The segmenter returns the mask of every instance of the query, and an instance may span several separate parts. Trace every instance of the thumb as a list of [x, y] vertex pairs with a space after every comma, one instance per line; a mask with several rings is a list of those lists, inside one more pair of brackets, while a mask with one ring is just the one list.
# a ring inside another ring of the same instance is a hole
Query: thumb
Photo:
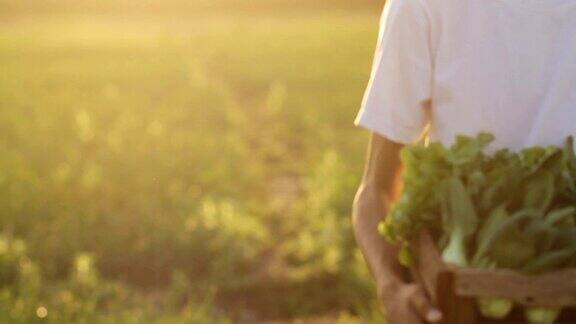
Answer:
[[409, 291], [409, 298], [411, 306], [415, 309], [426, 322], [431, 323], [439, 323], [442, 319], [442, 314], [440, 310], [433, 306], [429, 299], [424, 292], [421, 287], [417, 285], [412, 286], [408, 287]]

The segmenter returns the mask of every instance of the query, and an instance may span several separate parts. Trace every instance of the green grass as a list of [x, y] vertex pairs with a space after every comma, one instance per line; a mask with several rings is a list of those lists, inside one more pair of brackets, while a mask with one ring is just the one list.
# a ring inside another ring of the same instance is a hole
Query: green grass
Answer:
[[[64, 282], [74, 282], [73, 264], [78, 255], [90, 254], [102, 286], [111, 281], [130, 292], [130, 298], [114, 298], [113, 308], [95, 306], [85, 321], [97, 322], [99, 318], [143, 318], [167, 323], [169, 318], [207, 318], [224, 315], [233, 320], [289, 318], [333, 312], [369, 313], [373, 307], [371, 283], [351, 236], [350, 207], [364, 157], [366, 135], [351, 125], [367, 81], [377, 30], [378, 12], [331, 10], [276, 12], [255, 12], [168, 15], [82, 14], [20, 14], [2, 24], [0, 31], [0, 228], [8, 235], [23, 239], [28, 247], [27, 257], [37, 265], [44, 284], [35, 288], [39, 297], [29, 303], [44, 303], [69, 317], [53, 291]], [[176, 289], [181, 296], [143, 313], [139, 307], [150, 304], [146, 296], [171, 294]], [[210, 295], [216, 311], [203, 308], [194, 316], [189, 307], [205, 300]], [[186, 282], [184, 289], [173, 288], [175, 272]], [[83, 295], [77, 298], [80, 305], [92, 305], [93, 300]], [[12, 295], [19, 288], [13, 279], [6, 279]], [[10, 258], [4, 266], [19, 269]]]

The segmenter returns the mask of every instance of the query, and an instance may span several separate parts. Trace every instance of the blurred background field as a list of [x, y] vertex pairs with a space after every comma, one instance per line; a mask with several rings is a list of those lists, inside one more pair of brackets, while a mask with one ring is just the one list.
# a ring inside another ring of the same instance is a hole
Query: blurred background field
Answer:
[[138, 1], [0, 0], [0, 321], [14, 323], [278, 323], [310, 318], [342, 323], [381, 323], [369, 276], [353, 240], [350, 221], [351, 202], [360, 177], [367, 136], [352, 125], [369, 73], [382, 3], [375, 0], [193, 0]]

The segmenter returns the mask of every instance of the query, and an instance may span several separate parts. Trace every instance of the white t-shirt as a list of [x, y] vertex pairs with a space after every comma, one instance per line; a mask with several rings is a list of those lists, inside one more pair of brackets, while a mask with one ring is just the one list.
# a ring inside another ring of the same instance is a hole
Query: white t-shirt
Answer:
[[506, 147], [516, 149], [533, 145], [560, 145], [569, 134], [576, 134], [576, 0], [388, 0], [381, 18], [379, 37], [371, 76], [356, 123], [397, 142], [408, 143], [415, 141], [421, 134], [426, 125], [430, 125], [430, 138], [449, 145], [458, 134], [474, 135], [481, 131], [489, 131], [497, 137], [491, 148]]

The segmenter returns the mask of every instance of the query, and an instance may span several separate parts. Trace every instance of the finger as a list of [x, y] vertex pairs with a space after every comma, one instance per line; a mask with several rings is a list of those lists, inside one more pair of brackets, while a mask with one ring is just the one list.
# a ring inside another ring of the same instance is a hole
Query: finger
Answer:
[[439, 323], [442, 319], [442, 314], [439, 309], [435, 308], [431, 303], [429, 299], [425, 294], [423, 290], [419, 286], [410, 287], [409, 295], [410, 304], [418, 313], [423, 319], [430, 323]]

